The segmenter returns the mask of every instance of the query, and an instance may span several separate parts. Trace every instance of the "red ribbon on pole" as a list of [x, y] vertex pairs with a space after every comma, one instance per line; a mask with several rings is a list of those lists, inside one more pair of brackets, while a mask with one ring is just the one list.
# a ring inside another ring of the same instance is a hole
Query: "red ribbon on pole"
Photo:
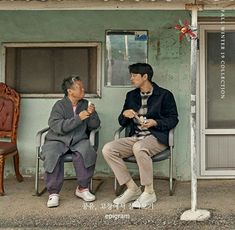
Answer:
[[179, 41], [182, 41], [185, 36], [189, 42], [190, 40], [191, 39], [196, 39], [197, 37], [197, 35], [192, 31], [196, 31], [196, 29], [193, 29], [189, 24], [187, 20], [185, 20], [184, 25], [179, 19], [179, 24], [176, 25], [175, 28], [176, 29], [179, 31], [180, 31], [179, 36]]

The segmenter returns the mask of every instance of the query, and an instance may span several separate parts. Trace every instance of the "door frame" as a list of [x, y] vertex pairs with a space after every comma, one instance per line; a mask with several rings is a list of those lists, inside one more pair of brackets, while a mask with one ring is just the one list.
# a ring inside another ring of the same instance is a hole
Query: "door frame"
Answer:
[[214, 170], [206, 170], [206, 145], [205, 141], [206, 139], [206, 135], [229, 135], [227, 134], [235, 135], [235, 129], [207, 129], [206, 126], [206, 83], [206, 31], [221, 31], [221, 26], [225, 26], [227, 31], [235, 31], [235, 23], [227, 23], [222, 25], [220, 22], [214, 23], [216, 22], [210, 23], [202, 22], [204, 23], [200, 23], [199, 36], [200, 45], [199, 64], [198, 89], [197, 91], [198, 95], [199, 103], [197, 111], [197, 115], [199, 123], [198, 124], [199, 131], [198, 136], [198, 142], [199, 146], [198, 151], [198, 155], [199, 159], [198, 160], [199, 164], [198, 171], [198, 178], [235, 178], [235, 170], [220, 170], [222, 169]]

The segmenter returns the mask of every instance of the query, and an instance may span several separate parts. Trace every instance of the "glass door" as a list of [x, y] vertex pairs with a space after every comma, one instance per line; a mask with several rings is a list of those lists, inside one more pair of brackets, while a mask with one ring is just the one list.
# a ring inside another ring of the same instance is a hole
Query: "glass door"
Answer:
[[200, 106], [200, 150], [200, 176], [207, 176], [216, 178], [223, 177], [235, 177], [235, 25], [200, 25], [200, 84], [199, 88]]

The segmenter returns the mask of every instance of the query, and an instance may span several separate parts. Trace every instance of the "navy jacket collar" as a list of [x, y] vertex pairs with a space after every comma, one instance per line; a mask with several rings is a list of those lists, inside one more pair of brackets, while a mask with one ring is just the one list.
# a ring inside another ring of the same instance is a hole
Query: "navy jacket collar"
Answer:
[[[151, 95], [155, 94], [153, 95], [160, 95], [160, 87], [154, 82], [152, 82], [153, 90], [153, 94]], [[140, 89], [138, 88], [134, 90], [136, 91], [135, 92], [139, 94], [140, 96]]]

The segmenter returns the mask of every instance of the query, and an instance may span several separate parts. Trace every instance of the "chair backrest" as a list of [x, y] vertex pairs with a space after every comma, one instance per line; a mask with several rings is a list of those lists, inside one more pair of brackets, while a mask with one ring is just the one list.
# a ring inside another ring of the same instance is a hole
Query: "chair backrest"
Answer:
[[[36, 137], [36, 151], [39, 157], [40, 157], [41, 151], [42, 151], [42, 147], [45, 141], [45, 137], [49, 130], [49, 127], [47, 127], [37, 132]], [[91, 131], [89, 131], [89, 140], [91, 145], [95, 150], [96, 151], [98, 150], [99, 138], [99, 131], [101, 127], [99, 127]], [[72, 157], [71, 157], [66, 161], [68, 162], [72, 161]], [[68, 155], [67, 153], [66, 155]]]
[[20, 97], [18, 93], [13, 89], [9, 87], [4, 83], [0, 82], [0, 138], [10, 138], [12, 143], [16, 143], [17, 133], [18, 124], [19, 118], [20, 101]]

